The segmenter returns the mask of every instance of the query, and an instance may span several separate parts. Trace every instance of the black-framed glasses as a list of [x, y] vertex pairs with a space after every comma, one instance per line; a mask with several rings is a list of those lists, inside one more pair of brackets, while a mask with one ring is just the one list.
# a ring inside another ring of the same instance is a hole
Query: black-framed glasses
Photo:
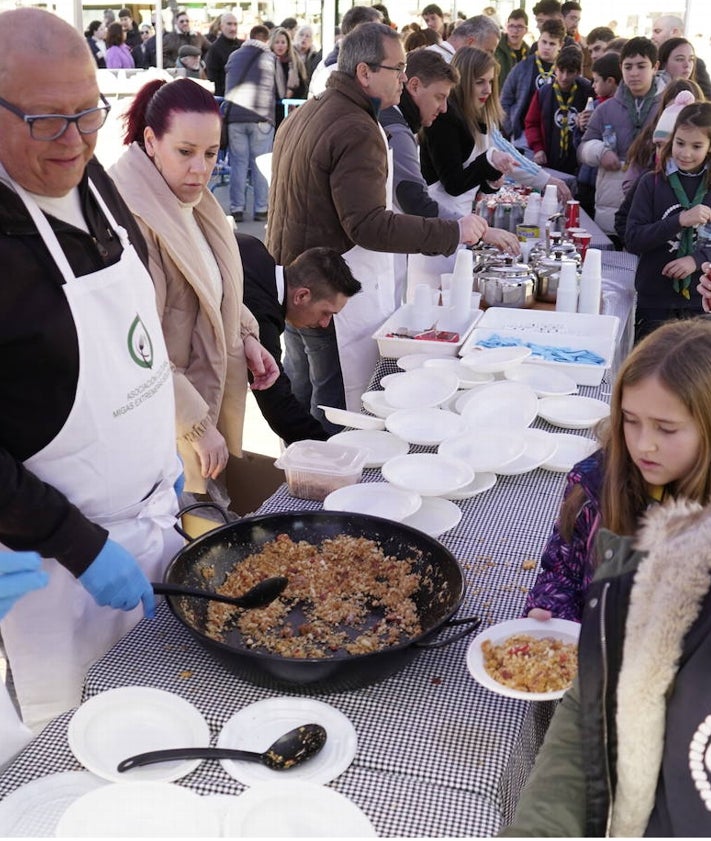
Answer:
[[372, 68], [380, 68], [394, 71], [399, 74], [404, 74], [406, 70], [406, 65], [402, 64], [395, 66], [388, 65], [382, 64], [368, 64]]
[[102, 105], [78, 113], [74, 115], [54, 114], [27, 114], [17, 107], [4, 99], [0, 97], [0, 106], [10, 111], [28, 124], [31, 138], [40, 141], [50, 141], [58, 139], [66, 132], [70, 124], [74, 123], [79, 133], [85, 135], [97, 132], [106, 122], [111, 106], [103, 94], [100, 94]]

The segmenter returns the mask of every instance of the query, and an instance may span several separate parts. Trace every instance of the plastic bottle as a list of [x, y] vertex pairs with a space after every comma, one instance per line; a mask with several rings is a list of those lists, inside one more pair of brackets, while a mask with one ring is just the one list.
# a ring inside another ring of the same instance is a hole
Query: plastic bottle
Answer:
[[595, 108], [594, 99], [593, 97], [588, 97], [584, 110], [587, 111], [594, 111]]
[[605, 124], [603, 132], [602, 139], [606, 149], [617, 153], [617, 139], [616, 132], [610, 124]]

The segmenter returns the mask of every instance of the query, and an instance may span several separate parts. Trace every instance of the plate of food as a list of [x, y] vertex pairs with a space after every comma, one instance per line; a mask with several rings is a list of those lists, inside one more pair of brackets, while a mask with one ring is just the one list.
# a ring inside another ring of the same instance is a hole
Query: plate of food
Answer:
[[577, 650], [580, 627], [578, 623], [561, 619], [541, 620], [521, 618], [492, 625], [474, 638], [468, 647], [466, 661], [470, 674], [485, 688], [506, 697], [529, 701], [546, 701], [560, 699], [570, 686], [577, 672]]

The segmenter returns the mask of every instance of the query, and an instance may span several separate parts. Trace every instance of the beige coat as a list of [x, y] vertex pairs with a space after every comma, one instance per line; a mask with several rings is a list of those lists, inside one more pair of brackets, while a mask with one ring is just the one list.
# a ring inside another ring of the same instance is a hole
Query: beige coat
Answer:
[[216, 307], [215, 295], [181, 216], [180, 203], [145, 152], [134, 142], [109, 172], [137, 221], [148, 244], [150, 272], [155, 285], [157, 305], [172, 367], [176, 401], [178, 448], [185, 466], [186, 491], [205, 492], [205, 480], [201, 477], [198, 457], [190, 442], [199, 438], [208, 424], [215, 423], [226, 440], [230, 452], [240, 456], [247, 385], [247, 368], [242, 339], [249, 334], [258, 337], [258, 324], [243, 302], [243, 276], [241, 260], [233, 230], [219, 204], [207, 189], [194, 210], [195, 218], [211, 247], [220, 269], [223, 282], [222, 307]]

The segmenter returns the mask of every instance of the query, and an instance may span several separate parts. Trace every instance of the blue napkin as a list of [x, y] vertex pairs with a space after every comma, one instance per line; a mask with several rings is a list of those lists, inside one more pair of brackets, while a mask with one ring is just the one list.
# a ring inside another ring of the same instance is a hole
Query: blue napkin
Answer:
[[532, 342], [526, 342], [520, 339], [511, 337], [503, 337], [493, 333], [490, 337], [478, 341], [477, 346], [487, 348], [510, 347], [520, 346], [530, 348], [533, 356], [552, 362], [603, 365], [605, 361], [603, 357], [587, 349], [580, 349], [564, 348], [544, 345]]

